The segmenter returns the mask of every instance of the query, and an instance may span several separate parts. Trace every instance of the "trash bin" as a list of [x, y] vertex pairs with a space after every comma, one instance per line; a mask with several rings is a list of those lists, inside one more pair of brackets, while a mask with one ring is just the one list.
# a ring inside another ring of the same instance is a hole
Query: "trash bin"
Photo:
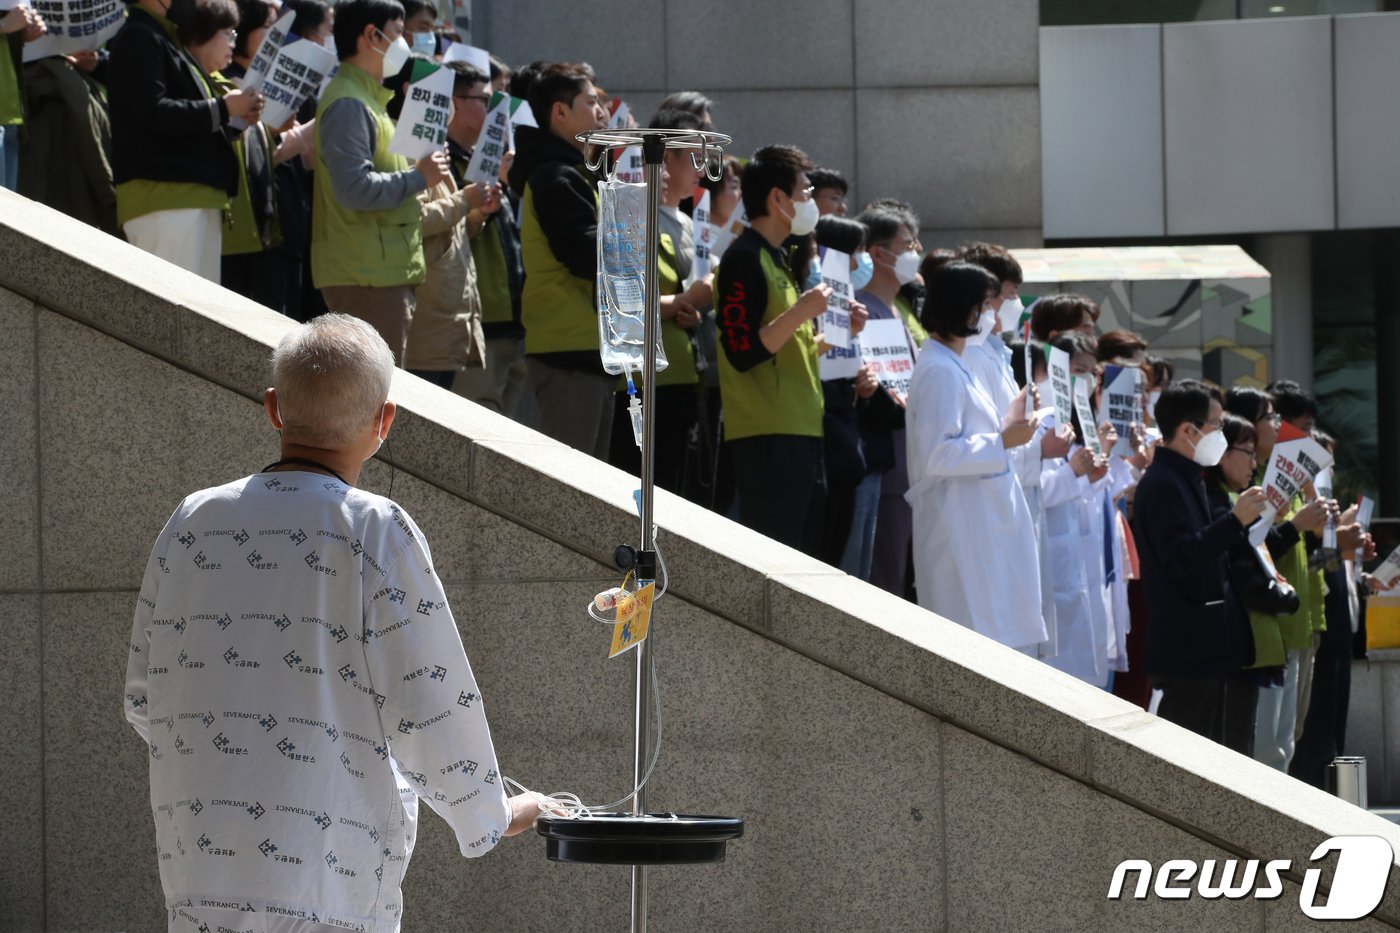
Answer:
[[1367, 809], [1367, 789], [1366, 758], [1358, 756], [1343, 756], [1335, 758], [1326, 768], [1326, 789], [1334, 795], [1364, 809]]

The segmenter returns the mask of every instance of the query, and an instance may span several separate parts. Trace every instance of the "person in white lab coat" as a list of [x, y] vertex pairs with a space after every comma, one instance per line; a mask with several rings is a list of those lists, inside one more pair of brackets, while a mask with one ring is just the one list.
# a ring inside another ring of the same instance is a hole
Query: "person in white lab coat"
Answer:
[[1019, 393], [1005, 418], [978, 383], [963, 356], [967, 337], [977, 333], [977, 320], [1000, 290], [997, 278], [979, 266], [955, 261], [939, 269], [927, 286], [922, 322], [931, 335], [915, 367], [908, 400], [907, 442], [910, 489], [906, 496], [914, 513], [913, 547], [918, 604], [1013, 648], [1024, 649], [1047, 640], [1041, 606], [1039, 562], [1030, 512], [1007, 453], [1033, 439], [1039, 424], [1024, 416], [1025, 390]]

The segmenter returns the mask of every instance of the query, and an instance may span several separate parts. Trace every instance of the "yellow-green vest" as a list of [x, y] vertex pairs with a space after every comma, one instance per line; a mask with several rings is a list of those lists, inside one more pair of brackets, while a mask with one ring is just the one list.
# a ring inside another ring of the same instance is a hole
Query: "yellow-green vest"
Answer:
[[[596, 279], [576, 277], [553, 253], [535, 212], [533, 190], [527, 183], [525, 187], [521, 220], [521, 250], [526, 273], [522, 295], [521, 316], [526, 333], [525, 348], [527, 354], [588, 351], [599, 352], [599, 325], [596, 304]], [[598, 196], [594, 187], [595, 211]], [[580, 174], [587, 178], [580, 166]]]
[[[483, 323], [511, 323], [513, 316], [508, 270], [497, 224], [501, 222], [493, 215], [488, 217], [484, 225], [470, 243], [477, 274], [477, 287], [481, 303]], [[504, 201], [501, 210], [508, 210], [509, 206]]]
[[[726, 440], [772, 435], [822, 436], [823, 399], [819, 377], [817, 343], [811, 321], [805, 321], [773, 357], [744, 372], [734, 369], [722, 347], [718, 355], [719, 378]], [[767, 284], [768, 302], [759, 328], [768, 324], [794, 304], [800, 295], [788, 271], [774, 259], [770, 250], [764, 249], [759, 252]], [[756, 330], [752, 339], [760, 339]]]
[[427, 276], [422, 244], [421, 209], [417, 196], [411, 194], [399, 205], [388, 210], [356, 211], [342, 207], [333, 193], [329, 171], [324, 164], [320, 116], [335, 101], [347, 98], [361, 102], [368, 109], [375, 127], [375, 148], [372, 159], [373, 170], [383, 173], [398, 173], [412, 168], [407, 158], [388, 151], [395, 127], [384, 107], [394, 95], [359, 67], [343, 62], [317, 106], [316, 151], [312, 223], [312, 272], [314, 284], [319, 288], [330, 286], [396, 286], [421, 284]]
[[[661, 321], [663, 347], [668, 363], [667, 368], [658, 374], [656, 382], [657, 386], [678, 385], [694, 385], [699, 382], [695, 364], [694, 347], [688, 332], [672, 320]], [[658, 262], [659, 294], [664, 296], [677, 294], [681, 291], [675, 246], [669, 234], [661, 233]]]
[[[239, 255], [259, 252], [281, 243], [281, 237], [276, 216], [268, 217], [269, 241], [265, 242], [256, 222], [247, 170], [247, 158], [245, 133], [261, 133], [270, 164], [275, 145], [265, 125], [259, 122], [238, 135], [233, 144], [238, 163], [239, 177], [239, 192], [230, 199], [228, 208], [225, 214], [221, 248], [222, 255]], [[210, 76], [214, 93], [221, 97], [238, 88], [237, 84], [216, 71]]]

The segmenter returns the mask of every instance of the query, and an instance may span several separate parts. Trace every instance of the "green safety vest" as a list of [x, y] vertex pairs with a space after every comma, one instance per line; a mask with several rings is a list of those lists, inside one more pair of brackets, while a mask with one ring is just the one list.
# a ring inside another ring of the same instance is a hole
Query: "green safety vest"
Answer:
[[[555, 257], [535, 213], [533, 190], [527, 183], [525, 187], [521, 221], [521, 248], [526, 274], [522, 296], [521, 315], [525, 333], [526, 354], [588, 351], [599, 352], [599, 324], [596, 303], [596, 280], [592, 277], [585, 279], [575, 275]], [[598, 196], [595, 186], [594, 197], [596, 210]], [[582, 167], [577, 167], [581, 175], [587, 177]]]
[[[657, 375], [656, 385], [660, 386], [675, 385], [694, 385], [698, 383], [698, 373], [695, 366], [694, 346], [687, 331], [676, 324], [674, 320], [661, 321], [663, 347], [668, 363], [667, 368]], [[658, 265], [659, 295], [675, 295], [681, 291], [674, 244], [669, 234], [661, 233]]]
[[[481, 303], [483, 323], [510, 323], [513, 319], [513, 313], [507, 264], [497, 225], [500, 221], [495, 216], [491, 216], [470, 243], [477, 274], [477, 287]], [[509, 205], [503, 201], [501, 210], [509, 210]]]
[[[768, 435], [822, 436], [823, 397], [820, 383], [817, 344], [812, 324], [808, 321], [803, 323], [775, 356], [742, 373], [735, 369], [722, 348], [718, 355], [719, 378], [726, 440]], [[793, 305], [800, 295], [787, 270], [774, 260], [769, 249], [760, 252], [762, 266], [767, 282], [768, 302], [759, 327], [766, 325]], [[760, 339], [756, 330], [752, 339]]]
[[[247, 170], [248, 166], [244, 132], [261, 133], [270, 164], [275, 147], [270, 134], [261, 122], [238, 134], [233, 143], [238, 164], [239, 176], [238, 193], [229, 200], [222, 237], [222, 255], [239, 255], [259, 252], [281, 243], [280, 230], [275, 212], [268, 220], [269, 241], [265, 242], [256, 222]], [[216, 71], [210, 76], [215, 94], [222, 98], [239, 86]]]
[[342, 64], [317, 106], [316, 171], [314, 175], [312, 241], [312, 272], [314, 284], [319, 288], [330, 286], [394, 286], [422, 284], [427, 276], [422, 244], [421, 207], [416, 195], [408, 195], [401, 204], [387, 210], [355, 211], [341, 206], [332, 189], [329, 171], [324, 164], [320, 117], [333, 102], [346, 98], [362, 102], [374, 121], [376, 141], [372, 161], [374, 172], [397, 173], [412, 168], [407, 158], [388, 151], [395, 128], [384, 107], [393, 94], [358, 66]]

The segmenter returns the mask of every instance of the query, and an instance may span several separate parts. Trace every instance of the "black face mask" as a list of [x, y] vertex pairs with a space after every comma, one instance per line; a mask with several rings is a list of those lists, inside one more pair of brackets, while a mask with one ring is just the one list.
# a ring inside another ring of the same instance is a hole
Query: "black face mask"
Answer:
[[170, 0], [170, 4], [166, 12], [166, 18], [177, 26], [188, 27], [194, 20], [196, 9], [195, 0]]

